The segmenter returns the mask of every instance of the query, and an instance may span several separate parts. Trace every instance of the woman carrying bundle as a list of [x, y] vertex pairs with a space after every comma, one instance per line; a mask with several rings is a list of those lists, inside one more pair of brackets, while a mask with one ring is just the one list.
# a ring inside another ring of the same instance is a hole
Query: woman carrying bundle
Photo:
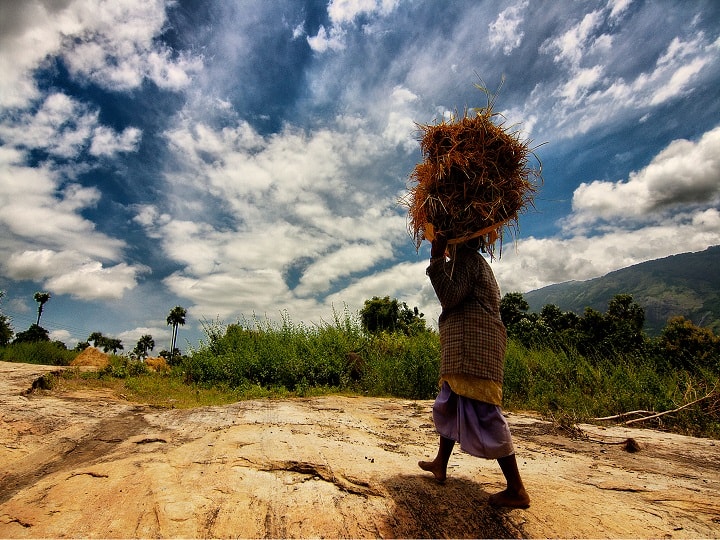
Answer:
[[432, 473], [438, 482], [445, 482], [448, 462], [456, 441], [464, 451], [477, 457], [497, 460], [507, 482], [506, 489], [490, 497], [490, 505], [527, 509], [531, 501], [519, 474], [509, 427], [500, 409], [506, 344], [506, 331], [500, 316], [500, 291], [489, 264], [478, 251], [484, 246], [482, 236], [452, 246], [450, 261], [446, 260], [447, 240], [439, 234], [432, 240], [430, 262], [427, 272], [442, 307], [439, 323], [441, 346], [441, 390], [433, 406], [433, 419], [440, 438], [439, 448], [434, 461], [419, 461], [419, 467]]

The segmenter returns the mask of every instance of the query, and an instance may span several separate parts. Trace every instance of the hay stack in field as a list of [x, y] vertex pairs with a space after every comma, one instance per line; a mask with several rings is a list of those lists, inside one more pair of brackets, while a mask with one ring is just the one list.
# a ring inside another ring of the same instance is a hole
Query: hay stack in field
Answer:
[[101, 351], [94, 347], [90, 346], [84, 350], [71, 362], [70, 366], [87, 366], [99, 368], [105, 368], [109, 363], [109, 355]]
[[476, 237], [482, 237], [486, 250], [492, 255], [495, 242], [502, 239], [503, 227], [516, 227], [519, 213], [532, 202], [541, 174], [541, 166], [531, 167], [528, 159], [534, 155], [527, 141], [521, 141], [518, 133], [508, 132], [501, 123], [495, 123], [497, 116], [489, 106], [450, 119], [434, 125], [419, 125], [422, 135], [420, 143], [424, 160], [417, 164], [410, 176], [411, 186], [403, 202], [409, 209], [409, 230], [418, 250], [424, 238], [431, 241], [435, 233], [442, 233], [452, 245]]
[[150, 370], [156, 372], [168, 372], [170, 368], [169, 367], [164, 357], [148, 357], [145, 359], [145, 363]]

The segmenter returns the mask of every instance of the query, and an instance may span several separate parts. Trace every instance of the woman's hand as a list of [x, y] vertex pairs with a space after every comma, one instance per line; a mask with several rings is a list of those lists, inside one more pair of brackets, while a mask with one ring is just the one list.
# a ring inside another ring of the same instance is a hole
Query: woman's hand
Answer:
[[441, 234], [436, 234], [431, 244], [431, 258], [437, 258], [444, 257], [446, 252], [447, 244], [447, 239]]

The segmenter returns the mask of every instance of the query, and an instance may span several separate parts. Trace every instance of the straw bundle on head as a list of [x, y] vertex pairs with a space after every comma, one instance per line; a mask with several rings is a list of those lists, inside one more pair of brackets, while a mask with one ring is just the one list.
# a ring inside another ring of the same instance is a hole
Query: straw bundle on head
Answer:
[[497, 116], [489, 106], [437, 124], [419, 126], [422, 132], [421, 149], [424, 159], [416, 165], [410, 177], [412, 184], [403, 202], [409, 209], [409, 229], [418, 249], [424, 239], [432, 240], [435, 233], [441, 233], [453, 244], [480, 237], [487, 251], [492, 255], [495, 243], [502, 240], [502, 228], [517, 226], [518, 214], [528, 205], [532, 205], [532, 197], [537, 188], [535, 180], [540, 179], [540, 167], [534, 168], [529, 167], [529, 157], [533, 154], [526, 141], [520, 141], [518, 133], [511, 133], [494, 121]]

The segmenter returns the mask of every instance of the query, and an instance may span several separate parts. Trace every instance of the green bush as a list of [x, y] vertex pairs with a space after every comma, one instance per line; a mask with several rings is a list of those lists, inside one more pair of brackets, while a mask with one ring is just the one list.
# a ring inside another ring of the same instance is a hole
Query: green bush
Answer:
[[22, 342], [12, 343], [0, 348], [0, 360], [7, 362], [15, 362], [46, 365], [69, 365], [80, 352], [68, 350], [63, 346], [57, 342], [45, 341], [38, 341], [36, 342]]
[[109, 376], [117, 378], [122, 378], [137, 377], [148, 373], [149, 371], [147, 366], [143, 361], [129, 358], [124, 356], [110, 355], [108, 364], [97, 373], [101, 376]]
[[367, 346], [365, 372], [360, 384], [367, 394], [379, 396], [394, 396], [412, 399], [428, 399], [437, 396], [440, 371], [440, 350], [439, 335], [431, 332], [423, 332], [413, 336], [396, 333], [381, 333], [374, 337]]
[[[720, 384], [720, 377], [709, 369], [702, 372], [677, 369], [661, 370], [657, 368], [656, 360], [651, 354], [643, 357], [635, 353], [622, 354], [618, 352], [606, 357], [595, 356], [590, 360], [573, 350], [560, 347], [528, 348], [514, 338], [508, 344], [505, 369], [504, 402], [507, 408], [533, 410], [546, 414], [561, 413], [578, 420], [582, 420], [622, 414], [632, 411], [668, 411], [708, 394]], [[647, 427], [670, 429], [688, 434], [720, 437], [720, 394], [714, 399], [647, 423]]]
[[439, 339], [436, 333], [427, 331], [411, 336], [401, 332], [371, 334], [364, 331], [360, 322], [346, 314], [342, 318], [335, 314], [333, 322], [309, 327], [302, 324], [292, 324], [286, 317], [279, 326], [267, 321], [246, 322], [225, 327], [218, 323], [207, 324], [205, 329], [207, 340], [196, 350], [191, 352], [182, 364], [182, 370], [188, 382], [200, 384], [226, 384], [233, 389], [249, 384], [267, 388], [282, 388], [303, 396], [312, 388], [359, 391], [367, 394], [413, 398], [431, 398], [437, 393], [439, 373]]
[[356, 353], [364, 347], [365, 340], [358, 322], [353, 320], [346, 314], [343, 320], [336, 314], [332, 324], [326, 323], [311, 327], [293, 324], [286, 316], [279, 326], [269, 321], [235, 324], [224, 327], [218, 323], [207, 325], [205, 330], [208, 340], [197, 351], [192, 351], [181, 365], [187, 381], [206, 384], [224, 383], [236, 388], [249, 383], [267, 387], [277, 387], [295, 391], [299, 388], [319, 387], [342, 388], [349, 385], [351, 378], [351, 368], [347, 360], [349, 353]]

